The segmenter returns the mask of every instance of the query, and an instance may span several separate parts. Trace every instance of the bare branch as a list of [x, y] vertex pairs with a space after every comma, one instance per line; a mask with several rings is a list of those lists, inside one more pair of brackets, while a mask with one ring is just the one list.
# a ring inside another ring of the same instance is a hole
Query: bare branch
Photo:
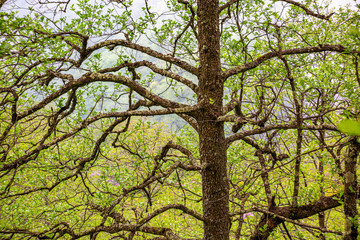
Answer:
[[89, 55], [96, 50], [106, 46], [112, 45], [113, 46], [121, 46], [133, 49], [142, 52], [151, 56], [165, 61], [174, 64], [179, 67], [195, 75], [198, 75], [198, 69], [192, 66], [186, 62], [179, 59], [171, 56], [171, 55], [164, 54], [151, 49], [152, 48], [142, 46], [125, 40], [118, 39], [116, 40], [107, 40], [92, 46], [87, 49], [87, 55]]
[[[297, 125], [296, 121], [288, 124], [273, 124], [251, 130], [247, 130], [234, 134], [233, 135], [226, 138], [228, 144], [230, 144], [235, 141], [247, 136], [255, 135], [267, 132], [271, 130], [280, 129], [286, 130], [287, 129], [297, 129]], [[321, 125], [305, 125], [305, 123], [302, 127], [303, 130], [325, 130], [338, 131], [337, 127], [325, 124]]]
[[221, 12], [235, 3], [241, 1], [239, 0], [229, 0], [228, 2], [219, 7], [219, 13]]
[[275, 57], [283, 55], [292, 55], [308, 53], [326, 52], [327, 51], [342, 53], [347, 52], [358, 54], [360, 54], [360, 51], [356, 51], [352, 50], [347, 51], [347, 50], [344, 46], [340, 45], [334, 45], [324, 44], [326, 45], [321, 45], [312, 47], [308, 47], [300, 48], [290, 49], [279, 51], [270, 52], [265, 54], [251, 62], [229, 69], [224, 71], [223, 74], [224, 79], [226, 79], [233, 75], [240, 73], [245, 72], [251, 69], [255, 68], [267, 60], [268, 60]]
[[159, 74], [173, 79], [187, 86], [191, 89], [196, 93], [198, 93], [198, 86], [191, 81], [179, 75], [167, 70], [159, 68], [154, 64], [148, 61], [143, 60], [145, 61], [141, 61], [133, 63], [126, 62], [115, 67], [103, 69], [98, 72], [100, 73], [115, 72], [125, 67], [138, 68], [144, 66], [149, 68], [154, 72]]
[[291, 0], [278, 0], [281, 1], [286, 2], [299, 7], [303, 9], [305, 12], [305, 13], [309, 15], [320, 19], [329, 20], [330, 18], [334, 13], [332, 13], [326, 16], [326, 15], [319, 14], [314, 12], [309, 9], [304, 5], [295, 1]]

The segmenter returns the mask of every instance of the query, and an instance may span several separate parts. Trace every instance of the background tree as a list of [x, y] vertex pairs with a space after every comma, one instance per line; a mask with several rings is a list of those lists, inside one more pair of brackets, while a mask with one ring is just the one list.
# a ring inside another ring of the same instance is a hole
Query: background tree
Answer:
[[[164, 5], [149, 1], [92, 2], [88, 0], [73, 2], [42, 2], [20, 12], [4, 11], [0, 13], [1, 49], [1, 97], [0, 234], [7, 239], [31, 238], [36, 239], [201, 239], [211, 240], [238, 239], [321, 238], [347, 236], [350, 225], [353, 236], [357, 235], [356, 212], [347, 212], [347, 206], [354, 208], [358, 190], [346, 178], [350, 170], [356, 169], [357, 143], [338, 131], [337, 124], [344, 117], [357, 119], [359, 111], [358, 70], [358, 43], [353, 34], [359, 21], [358, 14], [350, 8], [331, 10], [326, 3], [311, 1], [296, 2], [291, 0], [265, 1], [170, 0]], [[156, 120], [169, 123], [168, 115], [176, 116], [178, 132], [171, 132], [167, 126], [155, 124]], [[339, 223], [347, 217], [345, 230]]]

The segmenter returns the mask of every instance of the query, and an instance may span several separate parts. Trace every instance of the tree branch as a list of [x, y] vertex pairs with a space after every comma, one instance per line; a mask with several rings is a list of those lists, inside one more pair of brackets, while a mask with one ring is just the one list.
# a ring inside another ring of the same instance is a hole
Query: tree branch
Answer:
[[113, 46], [121, 46], [133, 49], [139, 51], [156, 58], [172, 63], [181, 68], [197, 76], [198, 74], [198, 68], [194, 67], [186, 62], [167, 54], [164, 54], [151, 49], [152, 48], [142, 46], [125, 40], [119, 39], [115, 40], [107, 40], [92, 46], [87, 49], [87, 54], [89, 55], [96, 50], [106, 46], [112, 45]]
[[351, 53], [360, 54], [360, 51], [351, 50], [347, 50], [344, 46], [340, 45], [334, 45], [324, 44], [326, 45], [321, 45], [317, 46], [300, 48], [290, 49], [270, 52], [263, 55], [254, 60], [254, 61], [223, 71], [223, 75], [224, 79], [226, 79], [236, 74], [242, 73], [257, 67], [258, 66], [267, 60], [276, 57], [283, 55], [292, 55], [308, 53], [313, 53], [329, 51], [342, 53], [346, 52], [347, 53]]
[[330, 18], [334, 13], [332, 13], [326, 16], [326, 15], [319, 14], [314, 12], [309, 9], [304, 5], [292, 0], [278, 0], [281, 1], [286, 2], [299, 7], [303, 9], [307, 15], [309, 15], [320, 19], [329, 20]]
[[154, 64], [148, 61], [143, 60], [145, 61], [141, 61], [133, 63], [126, 62], [115, 67], [103, 69], [98, 72], [100, 73], [115, 72], [125, 67], [138, 68], [143, 66], [147, 67], [152, 70], [152, 71], [161, 75], [164, 76], [171, 78], [185, 85], [191, 89], [196, 93], [198, 93], [198, 86], [191, 81], [179, 75], [167, 70], [159, 68]]

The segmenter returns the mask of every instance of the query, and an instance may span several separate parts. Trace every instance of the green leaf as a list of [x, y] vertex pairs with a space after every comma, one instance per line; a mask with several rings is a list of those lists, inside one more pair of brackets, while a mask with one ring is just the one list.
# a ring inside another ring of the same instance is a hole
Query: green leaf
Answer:
[[360, 136], [360, 122], [358, 121], [346, 119], [344, 120], [342, 120], [338, 125], [338, 129], [342, 132], [349, 135], [354, 136]]
[[4, 54], [9, 53], [12, 47], [12, 45], [8, 43], [5, 42], [5, 43], [0, 44], [0, 56]]
[[350, 27], [348, 31], [349, 34], [355, 36], [360, 36], [360, 30], [358, 28], [354, 27]]

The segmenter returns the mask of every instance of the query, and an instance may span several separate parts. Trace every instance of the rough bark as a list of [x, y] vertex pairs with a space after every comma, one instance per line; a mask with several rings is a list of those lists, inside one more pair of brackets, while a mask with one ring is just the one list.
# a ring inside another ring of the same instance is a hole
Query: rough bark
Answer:
[[344, 196], [344, 202], [345, 224], [345, 230], [343, 239], [348, 240], [357, 239], [358, 235], [358, 214], [356, 201], [357, 199], [357, 191], [356, 193], [357, 185], [357, 178], [356, 171], [357, 159], [360, 147], [359, 143], [356, 140], [356, 138], [352, 138], [350, 142], [347, 152], [345, 160], [345, 173]]
[[[320, 189], [321, 197], [324, 197], [325, 195], [323, 184], [324, 184], [324, 160], [321, 154], [318, 155], [319, 163], [319, 173], [321, 177], [320, 180]], [[325, 219], [325, 212], [321, 212], [318, 214], [319, 226], [320, 227], [324, 229], [326, 228]], [[326, 149], [325, 138], [325, 131], [319, 131], [319, 136], [321, 147], [324, 149]], [[324, 102], [324, 92], [322, 89], [321, 94], [322, 98], [321, 99], [322, 106], [324, 107], [325, 103]], [[321, 233], [320, 232], [319, 239], [324, 240], [326, 240], [325, 234]], [[321, 124], [324, 124], [324, 119], [321, 119]], [[322, 113], [324, 112], [322, 111], [321, 111]]]
[[[341, 206], [340, 195], [333, 195], [335, 196], [322, 197], [318, 200], [312, 203], [300, 206], [294, 207], [290, 206], [284, 207], [271, 207], [268, 211], [264, 212], [251, 237], [250, 240], [266, 240], [270, 236], [271, 232], [275, 230], [277, 226], [286, 220], [286, 221], [303, 219], [336, 207]], [[319, 230], [323, 231], [324, 229], [320, 228]]]
[[250, 239], [251, 240], [264, 240], [268, 239], [268, 238], [274, 229], [283, 222], [285, 221], [277, 217], [272, 216], [268, 214], [264, 214], [261, 218], [258, 224], [255, 229], [255, 230]]
[[204, 105], [198, 116], [200, 148], [200, 158], [202, 166], [202, 178], [204, 230], [204, 240], [225, 240], [229, 239], [229, 228], [230, 224], [229, 211], [229, 185], [227, 175], [227, 168], [226, 145], [223, 122], [216, 122], [217, 116], [221, 114], [222, 110], [223, 84], [223, 80], [221, 76], [220, 49], [219, 15], [215, 13], [219, 12], [219, 2], [215, 0], [198, 0], [198, 7], [199, 47], [200, 60], [199, 73], [199, 101]]

